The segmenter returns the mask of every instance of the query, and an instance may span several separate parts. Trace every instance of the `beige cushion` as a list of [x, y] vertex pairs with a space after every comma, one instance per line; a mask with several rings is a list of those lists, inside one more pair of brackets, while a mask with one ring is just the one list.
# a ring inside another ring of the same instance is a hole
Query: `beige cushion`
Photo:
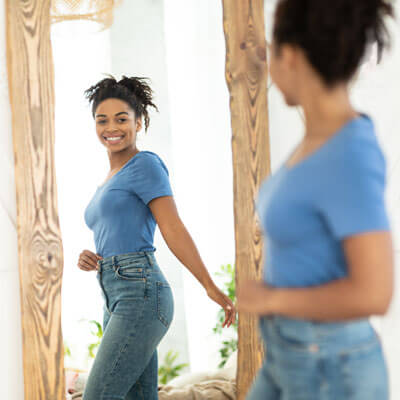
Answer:
[[187, 373], [177, 377], [168, 382], [168, 386], [179, 387], [183, 387], [186, 385], [200, 383], [205, 381], [214, 380], [236, 380], [237, 360], [237, 351], [235, 351], [230, 357], [224, 367], [224, 368], [218, 370], [212, 371], [191, 373]]
[[188, 384], [182, 387], [176, 387], [168, 385], [162, 386], [159, 390], [159, 400], [236, 400], [236, 386], [235, 381], [227, 380], [209, 380], [194, 384]]

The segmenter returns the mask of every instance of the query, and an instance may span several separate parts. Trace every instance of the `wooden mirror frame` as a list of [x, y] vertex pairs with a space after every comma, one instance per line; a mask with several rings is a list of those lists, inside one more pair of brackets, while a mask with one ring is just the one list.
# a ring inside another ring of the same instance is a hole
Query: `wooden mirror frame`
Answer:
[[[264, 12], [264, 0], [247, 0], [239, 1], [223, 0], [224, 17], [223, 21], [226, 45], [226, 79], [230, 94], [231, 123], [232, 131], [232, 153], [234, 184], [235, 258], [236, 285], [249, 279], [262, 279], [263, 243], [261, 230], [257, 219], [254, 201], [259, 187], [263, 179], [270, 174], [270, 151], [267, 90], [268, 76]], [[238, 335], [237, 400], [243, 400], [264, 358], [264, 349], [258, 333], [258, 319], [247, 314], [239, 313]]]
[[61, 326], [61, 291], [63, 267], [63, 252], [57, 205], [57, 192], [54, 159], [54, 70], [50, 37], [50, 0], [5, 0], [6, 9], [7, 68], [12, 119], [17, 211], [18, 256], [20, 283], [20, 292], [23, 350], [23, 368], [25, 400], [54, 399], [65, 399], [64, 356]]
[[[65, 400], [64, 351], [61, 324], [61, 292], [63, 268], [63, 250], [58, 214], [57, 191], [54, 157], [54, 69], [50, 36], [50, 12], [51, 0], [5, 0], [8, 80], [12, 118], [17, 210], [18, 258], [19, 266], [25, 400]], [[223, 0], [223, 19], [226, 47], [226, 79], [230, 94], [234, 196], [236, 271], [236, 283], [249, 279], [262, 278], [262, 238], [254, 206], [255, 195], [261, 182], [270, 172], [270, 154], [268, 122], [266, 47], [263, 0], [243, 0], [239, 2]], [[257, 318], [239, 314], [237, 388], [239, 400], [244, 398], [263, 359], [263, 347], [258, 336]]]

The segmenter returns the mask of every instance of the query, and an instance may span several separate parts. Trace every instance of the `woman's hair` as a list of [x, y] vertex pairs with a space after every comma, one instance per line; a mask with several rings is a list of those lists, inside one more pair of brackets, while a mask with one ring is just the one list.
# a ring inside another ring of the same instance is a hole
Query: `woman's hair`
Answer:
[[378, 55], [378, 62], [380, 61], [383, 49], [389, 45], [390, 39], [385, 23], [385, 16], [394, 16], [393, 7], [389, 0], [279, 0], [276, 10], [273, 37], [276, 44], [278, 55], [281, 44], [291, 44], [302, 49], [313, 67], [322, 77], [327, 86], [331, 87], [339, 82], [348, 81], [352, 78], [363, 59], [371, 44], [377, 43]]
[[94, 116], [98, 105], [103, 101], [109, 98], [116, 98], [124, 101], [130, 105], [134, 112], [137, 119], [144, 116], [145, 124], [145, 129], [147, 132], [150, 120], [147, 108], [149, 106], [153, 107], [158, 111], [157, 107], [153, 102], [153, 91], [145, 81], [145, 80], [149, 78], [131, 77], [122, 76], [122, 80], [118, 81], [110, 74], [109, 78], [105, 78], [89, 88], [84, 93], [86, 97], [92, 105], [92, 115]]

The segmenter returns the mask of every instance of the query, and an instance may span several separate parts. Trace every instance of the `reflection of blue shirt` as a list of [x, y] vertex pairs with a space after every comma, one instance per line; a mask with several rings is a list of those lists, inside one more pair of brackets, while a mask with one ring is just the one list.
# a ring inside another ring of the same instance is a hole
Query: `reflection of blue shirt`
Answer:
[[347, 275], [347, 266], [341, 243], [343, 238], [364, 232], [390, 229], [384, 202], [386, 163], [375, 134], [373, 123], [366, 114], [353, 119], [324, 143], [320, 148], [292, 167], [288, 167], [284, 164], [270, 177], [263, 182], [260, 188], [256, 204], [258, 213], [265, 237], [264, 248], [265, 255], [264, 280], [272, 286], [283, 287], [303, 287], [322, 284]]
[[93, 230], [96, 252], [103, 257], [145, 250], [155, 250], [153, 243], [156, 222], [147, 204], [154, 198], [164, 196], [172, 196], [172, 192], [167, 168], [158, 155], [149, 151], [141, 151], [135, 155], [114, 175], [102, 185], [98, 187], [87, 207], [84, 214], [85, 221], [89, 228]]

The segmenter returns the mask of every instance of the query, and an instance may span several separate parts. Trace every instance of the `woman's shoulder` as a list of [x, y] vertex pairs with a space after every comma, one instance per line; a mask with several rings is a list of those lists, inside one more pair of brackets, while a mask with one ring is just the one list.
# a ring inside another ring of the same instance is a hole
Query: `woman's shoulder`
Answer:
[[365, 167], [374, 165], [385, 164], [385, 157], [375, 130], [375, 125], [372, 119], [367, 114], [362, 114], [361, 116], [355, 119], [345, 127], [345, 131], [341, 141], [338, 142], [338, 146], [334, 147], [332, 157], [344, 167], [355, 166]]
[[381, 182], [385, 182], [386, 176], [386, 159], [375, 131], [374, 124], [369, 117], [363, 117], [354, 121], [346, 127], [346, 131], [330, 150], [324, 163], [324, 168], [320, 168], [319, 172], [321, 187], [327, 188], [336, 188], [339, 181], [345, 186], [347, 191], [350, 187], [357, 187], [363, 183], [370, 185], [372, 181]]
[[166, 166], [164, 162], [159, 155], [154, 152], [146, 150], [142, 150], [137, 153], [133, 158], [134, 162], [131, 163], [131, 169], [140, 169], [144, 168], [148, 170], [148, 169], [152, 169], [161, 167], [168, 171]]

